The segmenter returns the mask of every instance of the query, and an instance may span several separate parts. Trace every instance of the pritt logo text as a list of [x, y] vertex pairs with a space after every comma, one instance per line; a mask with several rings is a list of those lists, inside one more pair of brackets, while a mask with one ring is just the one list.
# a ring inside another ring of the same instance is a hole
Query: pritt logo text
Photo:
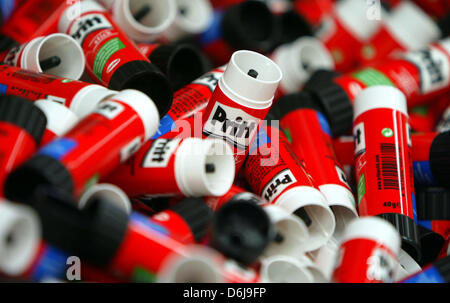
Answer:
[[264, 188], [261, 195], [263, 196], [265, 200], [271, 202], [286, 188], [292, 184], [297, 181], [293, 174], [292, 173], [289, 169], [286, 169], [281, 172], [274, 177]]
[[105, 29], [112, 28], [111, 24], [103, 15], [99, 14], [91, 14], [82, 17], [75, 22], [71, 29], [69, 34], [78, 42], [82, 44], [87, 35], [93, 32], [101, 29]]

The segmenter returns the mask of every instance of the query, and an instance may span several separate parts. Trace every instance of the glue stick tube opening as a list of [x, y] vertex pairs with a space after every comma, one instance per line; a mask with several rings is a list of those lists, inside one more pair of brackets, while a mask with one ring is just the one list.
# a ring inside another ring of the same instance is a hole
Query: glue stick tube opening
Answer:
[[314, 279], [312, 275], [305, 266], [301, 262], [294, 258], [287, 256], [279, 255], [277, 256], [273, 256], [262, 260], [261, 269], [261, 281], [267, 283], [313, 283]]
[[17, 276], [23, 273], [32, 261], [37, 248], [40, 242], [41, 227], [38, 216], [34, 211], [27, 207], [3, 201], [0, 204], [0, 271], [12, 276]]
[[183, 36], [177, 32], [183, 32], [187, 34], [197, 34], [202, 32], [207, 29], [210, 24], [212, 20], [213, 15], [213, 11], [212, 6], [208, 0], [176, 0], [178, 12], [174, 23], [170, 29], [166, 32], [166, 36], [172, 41]]
[[103, 198], [107, 201], [123, 210], [128, 214], [130, 214], [132, 209], [130, 200], [126, 194], [118, 187], [111, 184], [103, 183], [101, 184], [96, 184], [92, 186], [81, 196], [78, 204], [79, 208], [85, 208], [93, 201], [97, 198]]

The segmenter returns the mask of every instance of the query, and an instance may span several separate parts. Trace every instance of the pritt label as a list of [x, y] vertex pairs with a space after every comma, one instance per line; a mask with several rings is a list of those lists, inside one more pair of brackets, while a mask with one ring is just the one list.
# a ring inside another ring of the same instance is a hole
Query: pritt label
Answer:
[[211, 72], [206, 74], [201, 77], [193, 82], [193, 84], [198, 84], [203, 85], [209, 88], [212, 93], [218, 84], [219, 79], [223, 76], [223, 71], [219, 72], [215, 72], [213, 71]]
[[404, 58], [416, 65], [420, 73], [421, 92], [424, 94], [438, 90], [449, 85], [450, 81], [450, 68], [448, 56], [441, 50], [435, 47], [431, 47], [428, 49], [420, 50], [406, 54]]
[[383, 249], [378, 248], [373, 251], [372, 256], [368, 258], [367, 262], [368, 264], [368, 268], [366, 274], [368, 280], [382, 281], [386, 283], [391, 283], [394, 279], [395, 270], [396, 266], [396, 260], [388, 252]]
[[138, 151], [138, 150], [141, 146], [141, 137], [137, 137], [131, 141], [130, 142], [130, 143], [123, 148], [122, 149], [120, 153], [121, 163], [125, 161], [136, 152]]
[[23, 50], [27, 45], [27, 44], [24, 45], [12, 48], [8, 53], [3, 61], [5, 64], [13, 66], [19, 66], [18, 62], [20, 55]]
[[100, 114], [111, 120], [118, 116], [124, 110], [124, 106], [121, 104], [117, 102], [111, 101], [103, 101], [98, 107], [96, 111], [96, 113]]
[[155, 167], [166, 167], [172, 155], [176, 149], [179, 145], [180, 139], [156, 139], [153, 143], [150, 149], [146, 155], [143, 160], [142, 167], [146, 168]]
[[355, 156], [365, 152], [366, 147], [365, 140], [364, 123], [360, 123], [355, 126], [353, 131], [355, 146]]
[[236, 147], [242, 149], [247, 149], [250, 143], [250, 141], [254, 136], [257, 130], [260, 119], [254, 117], [246, 113], [245, 111], [224, 105], [218, 102], [216, 102], [207, 121], [204, 126], [203, 131], [204, 135], [220, 138], [226, 140]]
[[285, 169], [274, 177], [263, 189], [262, 194], [263, 198], [270, 202], [271, 202], [285, 189], [289, 186], [297, 181], [293, 174], [289, 169]]
[[81, 17], [75, 21], [70, 30], [68, 34], [74, 38], [78, 42], [82, 45], [84, 40], [90, 33], [103, 29], [108, 29], [113, 27], [106, 17], [101, 14], [90, 14]]

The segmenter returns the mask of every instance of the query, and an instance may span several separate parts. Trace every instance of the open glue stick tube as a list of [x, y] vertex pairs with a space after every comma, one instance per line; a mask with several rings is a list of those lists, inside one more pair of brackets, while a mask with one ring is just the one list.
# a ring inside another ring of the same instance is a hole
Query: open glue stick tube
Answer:
[[377, 85], [387, 85], [396, 87], [405, 94], [408, 107], [412, 107], [432, 101], [436, 97], [442, 95], [450, 89], [450, 41], [449, 37], [419, 50], [407, 52], [399, 57], [390, 58], [339, 76], [334, 72], [322, 70], [316, 71], [305, 85], [305, 89], [311, 91], [320, 103], [332, 129], [332, 133], [336, 136], [345, 134], [351, 128], [352, 114], [352, 106], [356, 96], [365, 88]]
[[53, 101], [61, 104], [65, 106], [75, 113], [78, 117], [83, 118], [95, 110], [99, 102], [118, 93], [116, 91], [110, 90], [102, 86], [55, 76], [34, 72], [11, 66], [5, 65], [0, 65], [0, 83], [3, 87], [6, 94], [19, 96], [31, 100], [37, 100], [44, 99]]
[[23, 273], [31, 264], [35, 252], [40, 244], [41, 228], [39, 217], [34, 210], [27, 206], [15, 204], [5, 201], [0, 201], [0, 272], [10, 276], [17, 276]]
[[8, 174], [31, 157], [37, 150], [43, 136], [47, 122], [46, 116], [41, 110], [28, 100], [15, 96], [8, 96], [2, 95], [0, 98], [0, 133], [2, 134], [0, 138], [0, 197], [3, 197], [3, 189], [5, 180]]
[[[86, 69], [90, 77], [98, 83], [115, 90], [134, 89], [144, 92], [155, 102], [161, 116], [167, 113], [172, 103], [173, 94], [170, 84], [164, 74], [143, 55], [136, 46], [123, 31], [119, 29], [111, 17], [101, 5], [91, 0], [86, 0], [72, 4], [64, 11], [59, 21], [58, 27], [60, 32], [69, 34], [81, 45], [86, 57]], [[129, 1], [116, 1], [122, 3]]]
[[314, 283], [314, 280], [313, 276], [303, 263], [294, 257], [281, 255], [275, 255], [267, 258], [264, 258], [261, 262], [261, 282], [266, 283]]
[[78, 197], [84, 191], [95, 181], [109, 173], [135, 153], [156, 131], [159, 120], [158, 112], [154, 103], [144, 94], [135, 90], [124, 90], [111, 99], [100, 103], [96, 111], [80, 121], [69, 133], [51, 142], [42, 148], [29, 160], [9, 175], [9, 180], [5, 186], [7, 197], [13, 201], [21, 201], [25, 202], [36, 188], [41, 185], [49, 185], [57, 187]]
[[421, 268], [413, 258], [402, 249], [401, 248], [398, 257], [398, 263], [397, 271], [395, 276], [395, 280], [396, 282], [402, 280], [407, 277], [413, 275], [413, 274], [421, 271]]
[[72, 111], [63, 105], [59, 103], [49, 100], [38, 100], [33, 103], [39, 108], [40, 108], [45, 115], [47, 120], [46, 128], [41, 141], [40, 145], [43, 146], [56, 138], [60, 137], [64, 135], [78, 123], [79, 119]]
[[71, 37], [67, 35], [58, 33], [43, 37], [38, 37], [25, 44], [0, 53], [0, 61], [6, 64], [37, 72], [43, 72], [57, 76], [76, 80], [80, 78], [84, 72], [85, 60], [83, 51], [77, 42]]
[[354, 107], [354, 122], [353, 133], [355, 142], [356, 172], [358, 187], [358, 210], [360, 216], [380, 216], [394, 225], [400, 233], [402, 240], [402, 248], [416, 260], [420, 260], [420, 243], [416, 223], [417, 219], [411, 153], [411, 140], [405, 96], [400, 90], [389, 86], [375, 86], [366, 89], [357, 96]]
[[[321, 112], [317, 102], [307, 93], [302, 92], [288, 95], [278, 101], [272, 108], [270, 112], [271, 117], [280, 120], [280, 127], [284, 131], [294, 153], [305, 165], [307, 170], [311, 175], [321, 191], [327, 199], [328, 204], [335, 216], [336, 221], [335, 236], [338, 237], [343, 231], [346, 225], [358, 215], [356, 209], [355, 200], [342, 167], [337, 161], [333, 147], [332, 140], [332, 135], [327, 120]], [[310, 148], [314, 145], [314, 149]]]
[[234, 53], [223, 75], [220, 79], [203, 114], [203, 137], [223, 138], [232, 145], [235, 156], [237, 173], [248, 153], [249, 147], [257, 133], [260, 123], [265, 117], [271, 106], [275, 93], [282, 78], [282, 73], [278, 65], [267, 57], [252, 51], [242, 50]]
[[214, 211], [218, 210], [227, 203], [233, 201], [240, 201], [251, 202], [262, 207], [267, 214], [270, 220], [274, 225], [277, 234], [275, 236], [264, 250], [262, 254], [266, 257], [273, 255], [283, 255], [296, 256], [301, 252], [306, 251], [308, 246], [306, 244], [309, 238], [309, 232], [304, 222], [296, 216], [289, 213], [277, 205], [269, 204], [259, 197], [252, 193], [245, 191], [243, 188], [233, 185], [227, 193], [219, 197], [208, 196], [204, 198], [209, 207]]
[[223, 140], [215, 139], [186, 138], [182, 139], [160, 138], [155, 140], [149, 140], [144, 145], [130, 160], [120, 166], [113, 172], [104, 178], [104, 182], [115, 184], [124, 190], [129, 196], [134, 197], [142, 195], [150, 196], [167, 195], [203, 196], [207, 195], [220, 196], [226, 193], [231, 186], [234, 179], [234, 160], [231, 148]]
[[91, 186], [88, 190], [83, 193], [78, 202], [79, 208], [84, 208], [97, 199], [102, 198], [109, 202], [113, 204], [124, 211], [128, 214], [130, 214], [132, 210], [131, 202], [128, 197], [123, 191], [122, 189], [118, 187], [111, 184], [103, 183], [99, 183]]
[[320, 69], [334, 69], [334, 61], [330, 54], [321, 41], [313, 37], [302, 37], [289, 44], [285, 44], [275, 49], [271, 56], [273, 58], [274, 62], [278, 64], [283, 73], [283, 78], [280, 83], [277, 93], [277, 99], [287, 94], [299, 91], [303, 85], [314, 71]]
[[309, 239], [305, 243], [305, 251], [315, 250], [327, 242], [334, 232], [336, 222], [333, 213], [329, 207], [325, 197], [319, 190], [301, 162], [295, 157], [294, 153], [290, 148], [287, 139], [277, 127], [269, 126], [262, 127], [245, 163], [245, 177], [253, 191], [269, 203], [279, 206], [290, 213], [299, 216], [308, 227]]

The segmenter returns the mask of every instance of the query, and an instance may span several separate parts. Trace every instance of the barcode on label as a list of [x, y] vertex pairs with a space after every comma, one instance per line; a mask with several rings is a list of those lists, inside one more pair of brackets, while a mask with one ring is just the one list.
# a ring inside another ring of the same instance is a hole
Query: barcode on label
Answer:
[[404, 191], [405, 185], [403, 166], [401, 161], [397, 161], [396, 145], [392, 143], [380, 143], [380, 154], [381, 174], [383, 189], [400, 190]]

